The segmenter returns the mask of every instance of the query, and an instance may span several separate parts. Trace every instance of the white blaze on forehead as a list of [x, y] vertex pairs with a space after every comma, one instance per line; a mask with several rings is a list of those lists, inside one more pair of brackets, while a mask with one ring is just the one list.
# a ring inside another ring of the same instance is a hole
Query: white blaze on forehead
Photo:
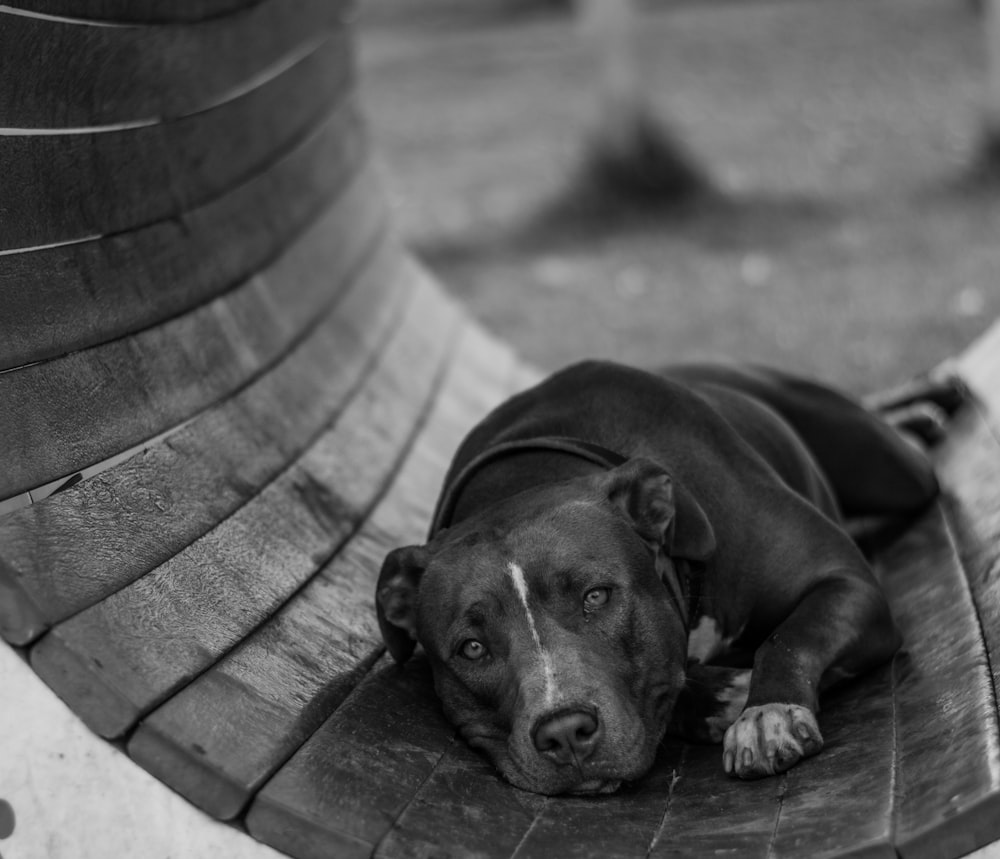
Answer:
[[507, 571], [512, 581], [526, 616], [530, 632], [542, 663], [545, 685], [546, 706], [551, 707], [555, 700], [556, 683], [554, 670], [550, 654], [543, 647], [528, 601], [528, 589], [524, 571], [519, 565], [511, 561], [507, 565]]

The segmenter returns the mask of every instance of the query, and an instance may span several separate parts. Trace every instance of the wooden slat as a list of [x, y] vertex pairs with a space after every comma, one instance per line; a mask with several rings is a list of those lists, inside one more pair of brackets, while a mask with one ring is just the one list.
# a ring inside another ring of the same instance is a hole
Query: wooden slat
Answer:
[[67, 16], [82, 21], [90, 20], [97, 21], [146, 23], [191, 23], [234, 14], [258, 6], [263, 0], [8, 0], [6, 5], [32, 13], [57, 16]]
[[899, 801], [896, 815], [895, 844], [904, 859], [960, 855], [1000, 836], [1000, 765], [996, 702], [980, 625], [963, 568], [957, 557], [950, 526], [937, 504], [886, 556], [885, 588], [905, 641], [905, 653], [896, 657], [897, 685], [896, 697]]
[[[434, 770], [413, 796], [387, 836], [380, 842], [372, 855], [378, 859], [418, 856], [479, 857], [506, 857], [521, 854], [518, 848], [531, 826], [539, 809], [547, 804], [542, 797], [513, 789], [499, 778], [491, 764], [457, 740], [435, 765]], [[555, 855], [562, 857], [573, 855], [560, 849]]]
[[87, 348], [152, 326], [209, 300], [241, 282], [277, 256], [338, 194], [366, 158], [364, 136], [354, 100], [345, 99], [312, 134], [263, 172], [209, 203], [148, 227], [100, 239], [0, 257], [0, 287], [4, 311], [0, 316], [0, 371]]
[[891, 668], [887, 665], [844, 690], [831, 701], [824, 701], [820, 721], [825, 743], [822, 753], [788, 771], [779, 815], [769, 849], [775, 856], [806, 856], [816, 859], [839, 857], [864, 857], [868, 859], [897, 859], [892, 842], [895, 780], [895, 720]]
[[937, 452], [938, 471], [946, 492], [946, 510], [969, 582], [990, 660], [990, 667], [994, 689], [1000, 689], [1000, 414], [991, 417], [974, 408], [967, 411], [958, 418], [945, 442]]
[[[978, 648], [985, 646], [985, 667], [978, 664], [969, 677], [969, 685], [989, 701], [980, 708], [994, 711], [984, 716], [980, 736], [962, 732], [953, 753], [961, 771], [966, 775], [966, 763], [959, 757], [968, 748], [977, 758], [968, 775], [960, 779], [954, 793], [943, 791], [944, 797], [919, 794], [912, 814], [916, 831], [913, 844], [904, 846], [903, 856], [932, 856], [935, 850], [949, 850], [956, 855], [1000, 838], [1000, 749], [997, 737], [997, 691], [1000, 687], [1000, 451], [999, 376], [983, 373], [983, 368], [995, 367], [1000, 344], [995, 331], [968, 351], [977, 362], [963, 361], [980, 400], [957, 417], [937, 455], [938, 471], [945, 489], [944, 506], [951, 539], [957, 549], [977, 615], [968, 622], [976, 624], [965, 634], [983, 637], [972, 658], [984, 659]], [[919, 831], [920, 816], [933, 803], [945, 798], [947, 805], [929, 812], [925, 825], [940, 824], [927, 834]], [[950, 618], [936, 616], [938, 638], [949, 631]], [[949, 725], [939, 741], [951, 745], [956, 729]], [[948, 702], [953, 708], [967, 705], [961, 697]], [[984, 683], [981, 668], [986, 668], [987, 679]]]
[[779, 814], [787, 776], [781, 776], [749, 782], [726, 777], [721, 771], [720, 747], [687, 745], [675, 768], [677, 779], [671, 791], [659, 832], [647, 856], [693, 859], [719, 854], [751, 859], [768, 857], [771, 840]]
[[369, 859], [375, 844], [455, 739], [432, 693], [430, 673], [422, 657], [401, 670], [387, 658], [375, 669], [257, 796], [245, 820], [253, 837], [299, 859]]
[[[822, 718], [827, 745], [822, 755], [803, 763], [779, 779], [753, 783], [734, 781], [722, 773], [720, 748], [712, 746], [686, 746], [669, 739], [649, 775], [613, 797], [592, 799], [553, 799], [548, 802], [517, 845], [517, 859], [552, 856], [589, 857], [594, 855], [696, 857], [721, 853], [742, 856], [894, 856], [890, 836], [893, 789], [893, 710], [888, 669], [830, 703]], [[410, 833], [400, 832], [389, 838], [399, 848], [384, 855], [405, 855]], [[489, 810], [480, 810], [480, 829], [494, 831]], [[426, 795], [416, 807], [420, 817], [434, 801]], [[504, 846], [488, 852], [488, 856], [509, 856]]]
[[662, 744], [656, 761], [649, 774], [633, 785], [626, 786], [613, 796], [590, 798], [549, 798], [540, 808], [529, 830], [525, 832], [514, 854], [521, 859], [556, 856], [565, 857], [621, 856], [645, 857], [657, 836], [669, 806], [681, 752], [681, 744], [669, 739]]
[[363, 271], [345, 287], [342, 301], [333, 304], [328, 315], [271, 371], [170, 438], [120, 466], [41, 503], [0, 519], [0, 586], [8, 596], [0, 602], [0, 632], [13, 643], [26, 644], [49, 627], [122, 588], [188, 545], [240, 506], [304, 448], [343, 407], [364, 378], [398, 313], [400, 294], [407, 280], [399, 274], [399, 252], [393, 243], [378, 242], [378, 253], [366, 261]]
[[0, 250], [22, 249], [98, 237], [143, 226], [189, 210], [248, 180], [290, 149], [316, 125], [345, 92], [351, 73], [346, 36], [337, 30], [313, 52], [270, 81], [215, 108], [174, 121], [108, 131], [66, 134], [0, 135], [0, 194], [5, 213], [0, 223]]
[[[382, 652], [381, 640], [374, 618], [372, 588], [388, 545], [385, 534], [410, 533], [418, 539], [432, 512], [433, 496], [425, 490], [437, 480], [446, 464], [418, 450], [427, 432], [440, 432], [438, 425], [423, 428], [385, 496], [359, 530], [327, 565], [270, 620], [213, 667], [144, 720], [129, 742], [129, 753], [149, 771], [216, 817], [235, 818], [255, 790], [315, 731]], [[348, 410], [322, 445], [322, 464], [309, 470], [328, 491], [347, 493], [353, 507], [365, 506], [365, 479], [377, 464], [366, 460], [374, 436], [389, 435], [397, 447], [421, 418], [404, 406], [419, 407], [438, 385], [451, 344], [457, 315], [434, 288], [424, 284], [414, 290], [414, 306], [361, 397], [362, 408]], [[302, 642], [324, 642], [317, 652], [308, 652]]]
[[20, 15], [0, 10], [0, 55], [3, 59], [5, 80], [0, 92], [0, 129], [66, 129], [134, 122], [138, 120], [163, 121], [191, 114], [231, 99], [234, 94], [278, 73], [292, 58], [308, 50], [320, 32], [338, 24], [348, 0], [267, 0], [226, 18], [186, 26], [152, 27], [83, 27], [75, 23]]
[[138, 719], [204, 670], [280, 608], [341, 547], [380, 496], [391, 477], [429, 393], [423, 379], [395, 388], [391, 374], [375, 373], [328, 429], [289, 467], [226, 520], [150, 573], [89, 609], [56, 626], [36, 644], [31, 654], [32, 666], [97, 733], [111, 737], [121, 736]]
[[448, 856], [472, 855], [498, 857], [586, 857], [601, 856], [644, 857], [656, 836], [670, 799], [680, 747], [677, 742], [666, 743], [651, 772], [639, 782], [610, 797], [589, 798], [541, 797], [508, 787], [487, 761], [461, 745], [448, 751], [375, 851], [380, 858], [431, 854], [436, 843], [448, 845]]
[[[298, 856], [369, 855], [451, 743], [452, 732], [443, 722], [430, 685], [416, 660], [401, 670], [390, 667], [368, 677], [258, 794], [247, 816], [247, 825], [255, 837]], [[512, 357], [510, 352], [470, 325], [457, 352], [428, 427], [447, 426], [447, 430], [426, 433], [439, 476], [443, 476], [452, 451], [448, 448], [489, 408], [510, 392]], [[425, 526], [436, 492], [425, 484], [417, 497], [408, 503], [418, 505]], [[404, 532], [384, 535], [383, 546], [418, 540], [412, 520]]]
[[0, 375], [0, 400], [7, 405], [0, 413], [0, 431], [9, 452], [8, 466], [0, 476], [0, 499], [72, 473], [79, 468], [106, 459], [185, 420], [242, 387], [278, 360], [332, 305], [352, 270], [362, 260], [382, 217], [382, 203], [370, 186], [356, 185], [279, 258], [247, 283], [186, 314], [125, 339]]

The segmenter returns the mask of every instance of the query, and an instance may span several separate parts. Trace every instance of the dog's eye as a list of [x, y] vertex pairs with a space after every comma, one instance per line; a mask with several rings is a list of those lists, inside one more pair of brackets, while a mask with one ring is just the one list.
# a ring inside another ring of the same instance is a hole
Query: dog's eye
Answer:
[[589, 590], [584, 594], [584, 611], [590, 611], [598, 609], [602, 607], [608, 602], [610, 595], [610, 588], [604, 587], [597, 587]]
[[480, 659], [487, 654], [486, 648], [483, 643], [475, 639], [468, 639], [462, 643], [459, 649], [459, 653], [465, 658], [471, 661], [475, 661]]

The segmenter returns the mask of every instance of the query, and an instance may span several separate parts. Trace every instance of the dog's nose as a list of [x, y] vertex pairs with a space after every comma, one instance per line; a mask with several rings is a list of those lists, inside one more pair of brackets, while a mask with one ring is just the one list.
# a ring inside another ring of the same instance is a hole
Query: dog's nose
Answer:
[[533, 733], [533, 741], [537, 750], [560, 764], [581, 762], [589, 757], [597, 747], [601, 732], [601, 725], [595, 714], [581, 709], [561, 711], [540, 721]]

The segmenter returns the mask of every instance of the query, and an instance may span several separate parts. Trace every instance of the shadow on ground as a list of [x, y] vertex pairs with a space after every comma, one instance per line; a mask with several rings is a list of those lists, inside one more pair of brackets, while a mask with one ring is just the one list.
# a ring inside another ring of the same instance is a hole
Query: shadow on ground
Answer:
[[452, 234], [419, 243], [414, 250], [433, 268], [506, 257], [533, 256], [550, 251], [562, 251], [625, 238], [654, 239], [658, 234], [703, 250], [754, 251], [780, 249], [836, 229], [845, 217], [846, 204], [816, 197], [761, 193], [726, 193], [710, 186], [674, 200], [662, 200], [626, 198], [581, 184], [548, 201], [521, 220], [488, 233], [480, 231]]

